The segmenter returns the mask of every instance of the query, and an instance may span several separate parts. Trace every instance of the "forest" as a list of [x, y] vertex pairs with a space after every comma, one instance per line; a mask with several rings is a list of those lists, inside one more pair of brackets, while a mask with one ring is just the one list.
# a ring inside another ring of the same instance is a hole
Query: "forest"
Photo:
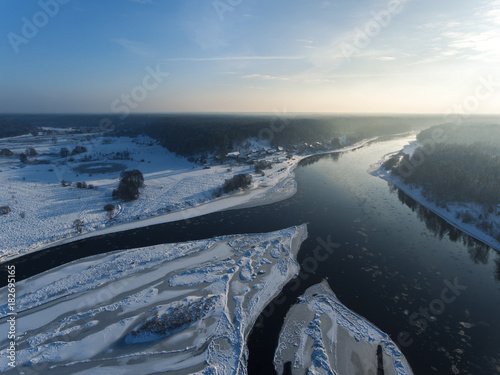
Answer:
[[[339, 144], [339, 138], [345, 136], [350, 144], [360, 140], [380, 135], [388, 135], [413, 130], [436, 123], [434, 118], [422, 117], [356, 116], [335, 116], [331, 115], [317, 116], [309, 116], [288, 114], [284, 116], [278, 115], [168, 115], [142, 127], [144, 133], [156, 139], [165, 147], [171, 151], [183, 156], [189, 156], [201, 153], [222, 155], [233, 150], [234, 146], [242, 143], [249, 138], [268, 141], [273, 148], [280, 146], [287, 150], [291, 149], [295, 146], [307, 144], [317, 148], [337, 148]], [[124, 126], [123, 129], [138, 129], [133, 126]]]
[[470, 125], [459, 125], [445, 124], [431, 127], [420, 132], [417, 137], [418, 141], [424, 144], [430, 140], [439, 143], [465, 145], [472, 145], [476, 144], [482, 147], [484, 152], [489, 153], [500, 153], [500, 126], [496, 124]]
[[7, 119], [0, 119], [0, 138], [3, 138], [16, 136], [30, 133], [36, 128], [27, 123], [10, 121]]
[[405, 182], [422, 186], [440, 200], [451, 201], [475, 202], [489, 208], [500, 204], [500, 125], [485, 125], [463, 126], [443, 125], [426, 129], [418, 134], [417, 140], [424, 144], [430, 139], [438, 141], [431, 146], [421, 148], [413, 153], [411, 157], [407, 154], [400, 153], [394, 156], [385, 163], [385, 168], [402, 177]]
[[422, 129], [440, 123], [440, 118], [436, 116], [394, 115], [344, 115], [277, 113], [266, 114], [134, 114], [121, 119], [115, 114], [72, 115], [68, 114], [42, 115], [31, 114], [23, 115], [0, 115], [0, 125], [0, 137], [4, 128], [6, 136], [30, 133], [42, 127], [65, 128], [73, 128], [77, 132], [86, 128], [100, 129], [109, 135], [122, 136], [135, 136], [143, 133], [156, 139], [162, 146], [182, 156], [205, 155], [224, 155], [251, 138], [255, 140], [266, 141], [273, 147], [280, 146], [288, 150], [300, 148], [331, 149], [340, 147], [339, 138], [344, 137], [345, 143], [351, 144], [360, 140], [377, 136], [389, 135]]

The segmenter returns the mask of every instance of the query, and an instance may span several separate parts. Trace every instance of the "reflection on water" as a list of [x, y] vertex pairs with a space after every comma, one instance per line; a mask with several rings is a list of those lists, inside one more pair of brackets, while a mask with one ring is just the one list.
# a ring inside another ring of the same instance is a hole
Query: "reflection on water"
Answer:
[[312, 156], [302, 160], [300, 163], [301, 167], [309, 166], [313, 165], [317, 163], [321, 160], [325, 160], [325, 158], [330, 159], [334, 161], [338, 161], [341, 156], [341, 155], [346, 154], [343, 152], [336, 152], [332, 153], [328, 153], [330, 154]]
[[500, 255], [495, 261], [496, 267], [495, 271], [495, 275], [497, 280], [500, 281]]
[[397, 196], [401, 203], [407, 206], [414, 212], [416, 212], [419, 219], [424, 222], [427, 228], [432, 233], [440, 239], [442, 239], [446, 236], [453, 242], [460, 242], [465, 245], [472, 261], [477, 264], [477, 263], [488, 264], [490, 253], [495, 251], [494, 249], [480, 241], [466, 234], [450, 224], [439, 216], [417, 202], [403, 191], [392, 184], [388, 183], [390, 191], [393, 193], [397, 193]]

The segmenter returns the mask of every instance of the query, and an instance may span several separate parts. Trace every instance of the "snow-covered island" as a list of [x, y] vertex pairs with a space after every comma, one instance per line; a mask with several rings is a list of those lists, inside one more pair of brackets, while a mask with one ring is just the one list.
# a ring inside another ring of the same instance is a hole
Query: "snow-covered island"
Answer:
[[[307, 238], [307, 227], [303, 225], [265, 234], [237, 235], [185, 243], [169, 244], [109, 253], [82, 259], [56, 268], [17, 283], [16, 320], [17, 339], [16, 368], [9, 367], [7, 334], [0, 337], [0, 372], [10, 373], [43, 374], [50, 369], [50, 374], [154, 374], [170, 371], [177, 374], [245, 374], [247, 354], [246, 340], [254, 323], [264, 308], [277, 295], [284, 285], [300, 272], [296, 257], [302, 242]], [[5, 302], [0, 308], [0, 332], [8, 332], [7, 288], [1, 288], [0, 301]]]
[[310, 287], [288, 313], [281, 331], [278, 347], [275, 353], [274, 365], [278, 374], [336, 374], [341, 375], [362, 374], [413, 375], [412, 370], [403, 355], [393, 341], [384, 333], [368, 321], [352, 312], [342, 304], [331, 290], [327, 281]]
[[[368, 172], [385, 180], [398, 188], [411, 198], [423, 206], [439, 216], [450, 224], [471, 236], [497, 250], [500, 251], [500, 205], [488, 209], [483, 205], [473, 202], [468, 202], [449, 200], [445, 202], [436, 199], [420, 185], [406, 183], [405, 179], [390, 171], [386, 166], [386, 162], [393, 158], [400, 158], [403, 153], [411, 157], [415, 152], [419, 152], [424, 159], [427, 151], [423, 151], [425, 146], [413, 137], [409, 141], [408, 145], [401, 150], [389, 153], [380, 161], [371, 166]], [[489, 225], [484, 225], [485, 220]], [[441, 178], [447, 178], [445, 175]]]

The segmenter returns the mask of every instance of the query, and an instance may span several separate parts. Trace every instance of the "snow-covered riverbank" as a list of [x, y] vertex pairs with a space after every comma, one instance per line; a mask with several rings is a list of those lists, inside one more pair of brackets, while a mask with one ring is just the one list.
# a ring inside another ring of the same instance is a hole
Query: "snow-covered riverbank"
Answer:
[[[4, 261], [15, 256], [53, 245], [62, 240], [82, 238], [96, 234], [99, 230], [106, 229], [105, 233], [159, 222], [179, 220], [232, 207], [266, 196], [288, 197], [294, 193], [295, 187], [291, 172], [301, 157], [287, 158], [283, 152], [267, 154], [263, 148], [262, 159], [273, 162], [272, 168], [265, 170], [265, 176], [255, 173], [252, 165], [234, 160], [219, 165], [201, 166], [171, 153], [155, 143], [151, 138], [143, 136], [137, 138], [96, 136], [95, 134], [58, 134], [54, 141], [52, 135], [35, 137], [30, 135], [0, 140], [0, 149], [8, 149], [15, 154], [9, 157], [0, 157], [0, 206], [7, 206], [11, 209], [7, 215], [0, 215], [0, 259]], [[112, 200], [111, 193], [117, 187], [121, 170], [139, 169], [144, 175], [145, 185], [138, 200], [126, 203]], [[238, 173], [252, 173], [253, 181], [248, 191], [216, 199], [213, 194], [226, 180]], [[34, 147], [39, 155], [31, 159], [34, 163], [22, 164], [17, 156], [29, 147]], [[61, 157], [59, 152], [63, 147], [73, 151], [77, 146], [86, 148], [85, 152], [71, 156]], [[103, 207], [111, 202], [117, 206], [111, 221]], [[81, 180], [94, 189], [78, 189], [74, 184]], [[83, 223], [82, 234], [78, 233], [73, 224], [77, 219]], [[72, 186], [65, 187], [60, 183], [64, 181], [72, 181]], [[148, 218], [157, 219], [152, 221], [143, 221]]]
[[[307, 237], [307, 227], [303, 225], [270, 233], [227, 236], [194, 242], [160, 245], [111, 253], [85, 258], [56, 268], [16, 283], [16, 331], [17, 337], [16, 368], [10, 368], [7, 350], [9, 346], [7, 334], [0, 336], [0, 372], [10, 373], [43, 374], [49, 369], [52, 374], [154, 374], [171, 370], [179, 374], [245, 374], [247, 354], [246, 340], [255, 321], [264, 308], [300, 270], [296, 259], [300, 246]], [[7, 287], [0, 289], [0, 300], [6, 303], [0, 307], [0, 332], [8, 332]]]
[[[479, 205], [474, 203], [454, 202], [446, 202], [446, 206], [442, 207], [427, 198], [422, 187], [412, 186], [405, 183], [398, 177], [383, 168], [383, 163], [399, 151], [386, 154], [383, 159], [377, 163], [371, 166], [368, 172], [374, 176], [378, 176], [400, 189], [406, 194], [420, 204], [439, 216], [450, 224], [471, 236], [497, 250], [500, 251], [500, 241], [481, 230], [474, 223], [464, 223], [461, 219], [457, 217], [457, 213], [462, 214], [466, 211], [470, 213], [472, 217], [478, 217], [485, 214], [483, 208]], [[406, 153], [412, 154], [419, 146], [418, 142], [412, 141], [402, 150]], [[490, 215], [488, 219], [494, 225], [500, 228], [500, 217], [495, 215]]]
[[[109, 137], [105, 135], [64, 133], [56, 135], [21, 136], [0, 140], [0, 149], [9, 148], [15, 155], [10, 157], [0, 157], [0, 206], [9, 206], [11, 212], [0, 216], [0, 261], [4, 262], [20, 255], [56, 245], [94, 236], [162, 223], [186, 219], [235, 207], [265, 204], [288, 198], [297, 192], [293, 171], [300, 161], [309, 155], [294, 155], [290, 159], [283, 150], [275, 150], [263, 144], [249, 142], [247, 153], [272, 163], [271, 168], [264, 170], [264, 175], [255, 172], [253, 165], [247, 163], [245, 159], [229, 159], [223, 164], [200, 166], [167, 151], [148, 137]], [[138, 169], [144, 174], [145, 185], [138, 200], [126, 203], [111, 200], [111, 192], [117, 187], [120, 172], [126, 169]], [[216, 199], [212, 193], [223, 184], [225, 180], [239, 173], [252, 173], [253, 181], [249, 189]], [[29, 147], [34, 147], [39, 155], [35, 159], [37, 163], [20, 163], [18, 155]], [[60, 150], [65, 147], [70, 151], [78, 146], [85, 147], [87, 151], [68, 157], [60, 157]], [[110, 202], [117, 206], [112, 221], [103, 207]], [[79, 189], [74, 186], [79, 180], [94, 185], [94, 189]], [[345, 151], [362, 146], [372, 140], [366, 140], [337, 151]], [[83, 224], [81, 233], [76, 232], [74, 221], [79, 219]], [[74, 182], [70, 187], [62, 187], [61, 180]]]

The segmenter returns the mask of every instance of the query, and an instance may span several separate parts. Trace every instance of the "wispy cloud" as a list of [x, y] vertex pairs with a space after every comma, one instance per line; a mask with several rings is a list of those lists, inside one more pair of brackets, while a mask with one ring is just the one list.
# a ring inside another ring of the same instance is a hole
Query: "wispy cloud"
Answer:
[[491, 22], [495, 24], [500, 25], [500, 1], [496, 0], [489, 3], [489, 5], [484, 7], [479, 13], [480, 14], [482, 13], [484, 18], [488, 19]]
[[146, 44], [140, 42], [129, 40], [124, 38], [121, 38], [117, 39], [112, 39], [111, 41], [121, 46], [125, 49], [134, 54], [145, 56], [152, 56], [153, 54], [152, 52]]
[[313, 84], [322, 83], [331, 83], [336, 81], [330, 77], [318, 77], [307, 74], [301, 73], [296, 75], [288, 77], [263, 74], [254, 74], [242, 75], [241, 78], [248, 80], [253, 79], [257, 80], [272, 81], [288, 81]]
[[500, 1], [496, 0], [479, 6], [475, 9], [472, 9], [467, 19], [448, 19], [442, 16], [440, 20], [426, 24], [421, 27], [422, 31], [430, 30], [434, 36], [429, 39], [433, 46], [430, 50], [435, 52], [426, 56], [415, 64], [427, 64], [450, 59], [459, 60], [476, 60], [485, 63], [496, 63], [500, 62], [500, 31], [498, 27], [500, 24]]
[[298, 60], [305, 59], [305, 57], [297, 56], [224, 56], [222, 57], [189, 57], [167, 58], [163, 60], [168, 61], [231, 61], [252, 60]]
[[382, 57], [377, 57], [376, 60], [383, 61], [391, 61], [395, 60], [395, 57], [389, 56], [380, 56]]
[[262, 74], [248, 74], [250, 75], [246, 75], [242, 76], [242, 78], [249, 79], [254, 79], [273, 80], [279, 80], [286, 81], [290, 79], [286, 77], [284, 77], [274, 76]]

